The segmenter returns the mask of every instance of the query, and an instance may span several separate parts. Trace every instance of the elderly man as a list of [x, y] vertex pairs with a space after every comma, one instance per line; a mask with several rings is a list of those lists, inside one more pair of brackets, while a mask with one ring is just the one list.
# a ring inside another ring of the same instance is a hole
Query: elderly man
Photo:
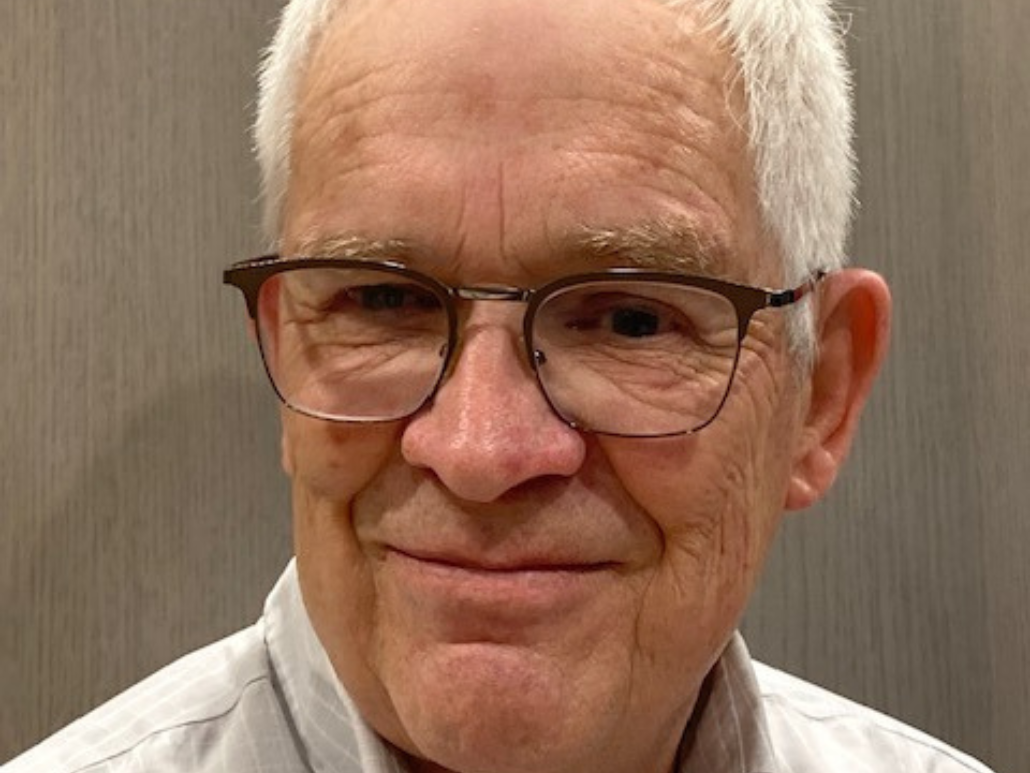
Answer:
[[908, 727], [751, 661], [735, 629], [783, 512], [809, 506], [829, 488], [847, 450], [886, 345], [890, 300], [877, 275], [841, 266], [853, 190], [848, 83], [832, 14], [824, 0], [351, 0], [295, 0], [288, 8], [263, 72], [257, 132], [270, 228], [278, 255], [233, 265], [225, 279], [242, 290], [268, 373], [282, 403], [282, 461], [293, 485], [296, 555], [255, 627], [181, 660], [12, 763], [14, 771], [342, 771], [623, 773], [825, 771], [984, 771], [978, 763]]

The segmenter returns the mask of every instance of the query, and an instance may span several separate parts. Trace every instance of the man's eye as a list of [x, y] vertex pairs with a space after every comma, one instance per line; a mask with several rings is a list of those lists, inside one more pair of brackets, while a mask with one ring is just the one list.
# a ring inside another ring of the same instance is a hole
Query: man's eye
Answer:
[[336, 313], [345, 313], [391, 311], [416, 312], [438, 310], [441, 305], [439, 299], [422, 288], [397, 284], [380, 284], [350, 287], [335, 294], [323, 307]]
[[368, 310], [401, 309], [412, 294], [400, 287], [391, 285], [366, 286], [356, 290], [357, 299], [362, 307]]
[[599, 339], [644, 339], [675, 330], [683, 326], [678, 314], [672, 310], [641, 299], [620, 298], [609, 298], [598, 296], [584, 301], [565, 322], [566, 329], [593, 336]]
[[618, 335], [633, 338], [641, 338], [655, 335], [659, 332], [660, 322], [658, 315], [650, 311], [630, 308], [615, 309], [611, 314], [610, 321], [611, 331]]

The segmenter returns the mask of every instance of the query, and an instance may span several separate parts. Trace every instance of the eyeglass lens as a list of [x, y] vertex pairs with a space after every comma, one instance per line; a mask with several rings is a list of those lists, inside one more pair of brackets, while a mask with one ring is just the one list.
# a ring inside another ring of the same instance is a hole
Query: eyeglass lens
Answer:
[[[570, 423], [598, 432], [642, 436], [687, 432], [709, 422], [719, 409], [732, 377], [739, 346], [736, 307], [724, 296], [694, 286], [628, 279], [571, 284], [547, 295], [535, 308], [530, 344], [540, 385], [555, 411]], [[445, 366], [450, 332], [449, 300], [439, 289], [412, 276], [376, 268], [333, 268], [302, 268], [277, 274], [262, 284], [258, 305], [259, 336], [267, 370], [283, 401], [302, 413], [344, 421], [387, 421], [415, 413], [434, 391]]]
[[551, 295], [539, 307], [534, 321], [532, 342], [538, 364], [538, 376], [554, 408], [569, 422], [596, 431], [629, 435], [656, 435], [693, 430], [709, 421], [717, 411], [727, 390], [735, 364], [738, 343], [736, 310], [732, 303], [721, 295], [691, 286], [630, 280], [578, 284]]
[[301, 412], [338, 420], [365, 421], [399, 419], [416, 411], [434, 387], [444, 365], [449, 325], [444, 300], [429, 287], [398, 274], [374, 270], [329, 269], [298, 269], [273, 276], [262, 285], [259, 297], [259, 325], [262, 350], [268, 372], [283, 401]]

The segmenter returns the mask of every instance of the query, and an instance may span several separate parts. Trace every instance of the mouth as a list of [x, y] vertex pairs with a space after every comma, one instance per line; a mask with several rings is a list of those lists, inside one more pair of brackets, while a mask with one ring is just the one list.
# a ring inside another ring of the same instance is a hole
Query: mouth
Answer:
[[488, 576], [495, 575], [572, 574], [583, 574], [615, 569], [616, 563], [608, 561], [591, 561], [582, 559], [545, 556], [527, 556], [503, 558], [475, 557], [444, 552], [415, 550], [392, 547], [387, 549], [387, 553], [394, 553], [397, 557], [419, 563], [430, 569], [435, 567], [443, 571], [451, 571]]
[[541, 625], [560, 625], [576, 612], [594, 604], [612, 580], [617, 565], [612, 562], [553, 556], [523, 556], [486, 559], [441, 552], [391, 548], [385, 552], [383, 567], [396, 598], [430, 628], [446, 632], [445, 638], [464, 640], [502, 635], [522, 635]]

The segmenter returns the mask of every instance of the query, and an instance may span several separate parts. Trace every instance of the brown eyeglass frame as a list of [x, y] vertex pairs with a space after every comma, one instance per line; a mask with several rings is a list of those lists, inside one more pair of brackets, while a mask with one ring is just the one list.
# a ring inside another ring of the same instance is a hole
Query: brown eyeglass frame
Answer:
[[[552, 410], [563, 422], [578, 430], [609, 436], [653, 438], [690, 434], [705, 428], [717, 418], [729, 396], [738, 369], [741, 347], [754, 314], [765, 308], [783, 308], [796, 303], [813, 292], [817, 285], [829, 272], [820, 269], [796, 287], [780, 291], [738, 284], [709, 277], [627, 267], [564, 276], [535, 288], [528, 288], [500, 285], [451, 286], [400, 262], [329, 257], [287, 257], [271, 254], [234, 263], [223, 271], [223, 283], [237, 288], [243, 294], [249, 316], [259, 330], [258, 309], [260, 289], [264, 282], [279, 273], [308, 268], [373, 269], [406, 277], [425, 286], [441, 299], [448, 318], [448, 338], [446, 351], [440, 374], [422, 402], [406, 416], [386, 419], [344, 419], [321, 415], [293, 405], [280, 393], [266, 361], [260, 335], [257, 336], [266, 372], [279, 400], [291, 409], [316, 418], [343, 423], [384, 423], [401, 420], [419, 412], [432, 400], [448, 373], [458, 340], [457, 300], [523, 302], [527, 304], [523, 317], [523, 333], [528, 359], [540, 389]], [[641, 434], [608, 432], [581, 425], [567, 417], [553, 402], [539, 373], [542, 353], [536, 350], [533, 343], [533, 324], [538, 307], [558, 291], [583, 283], [621, 282], [627, 279], [699, 288], [726, 298], [734, 307], [738, 320], [737, 342], [732, 370], [720, 402], [708, 420], [689, 429], [656, 434]]]

